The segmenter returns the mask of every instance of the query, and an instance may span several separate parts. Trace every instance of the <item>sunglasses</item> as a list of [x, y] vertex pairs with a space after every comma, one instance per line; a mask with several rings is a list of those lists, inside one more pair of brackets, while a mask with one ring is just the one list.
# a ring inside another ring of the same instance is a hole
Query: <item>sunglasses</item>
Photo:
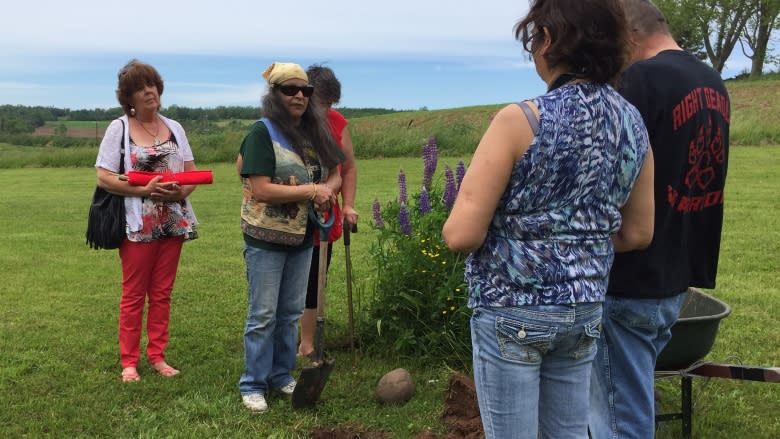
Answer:
[[274, 84], [274, 88], [278, 90], [283, 94], [287, 96], [296, 96], [300, 91], [304, 97], [311, 97], [314, 91], [314, 87], [310, 85], [303, 86]]

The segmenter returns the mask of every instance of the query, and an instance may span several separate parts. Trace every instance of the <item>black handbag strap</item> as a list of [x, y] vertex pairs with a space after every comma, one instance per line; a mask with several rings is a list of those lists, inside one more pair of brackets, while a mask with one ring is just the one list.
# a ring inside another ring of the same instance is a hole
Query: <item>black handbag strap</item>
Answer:
[[122, 135], [120, 139], [120, 162], [119, 175], [124, 174], [125, 167], [124, 163], [125, 149], [125, 123], [121, 118], [119, 119], [122, 124]]

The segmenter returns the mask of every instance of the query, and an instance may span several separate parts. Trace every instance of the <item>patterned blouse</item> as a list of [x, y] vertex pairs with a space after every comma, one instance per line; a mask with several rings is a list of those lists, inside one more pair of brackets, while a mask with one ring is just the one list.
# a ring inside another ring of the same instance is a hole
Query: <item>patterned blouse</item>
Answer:
[[469, 307], [507, 307], [529, 305], [553, 305], [603, 301], [615, 250], [609, 236], [621, 228], [621, 219], [619, 210], [628, 198], [645, 158], [649, 145], [647, 132], [639, 112], [608, 85], [569, 84], [534, 99], [540, 113], [539, 130], [522, 159], [515, 162], [509, 183], [500, 200], [482, 247], [467, 258], [465, 276], [470, 288]]
[[[143, 226], [142, 230], [128, 233], [128, 240], [135, 242], [147, 242], [173, 236], [186, 235], [184, 239], [197, 239], [197, 232], [185, 200], [171, 202], [155, 201], [150, 198], [142, 197], [142, 214]], [[139, 146], [130, 140], [131, 162], [134, 170], [138, 171], [161, 172], [184, 172], [184, 161], [175, 139], [172, 135], [169, 140], [157, 146]]]

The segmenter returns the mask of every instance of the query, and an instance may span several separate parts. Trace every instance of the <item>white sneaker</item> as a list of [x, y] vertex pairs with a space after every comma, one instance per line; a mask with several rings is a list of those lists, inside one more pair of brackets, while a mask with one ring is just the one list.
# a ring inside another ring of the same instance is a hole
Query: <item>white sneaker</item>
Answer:
[[291, 396], [294, 392], [297, 382], [294, 380], [292, 381], [286, 385], [278, 389], [278, 391], [286, 396]]
[[244, 406], [248, 408], [251, 412], [260, 413], [264, 412], [268, 410], [268, 405], [263, 394], [257, 393], [252, 393], [250, 394], [243, 394], [242, 399]]

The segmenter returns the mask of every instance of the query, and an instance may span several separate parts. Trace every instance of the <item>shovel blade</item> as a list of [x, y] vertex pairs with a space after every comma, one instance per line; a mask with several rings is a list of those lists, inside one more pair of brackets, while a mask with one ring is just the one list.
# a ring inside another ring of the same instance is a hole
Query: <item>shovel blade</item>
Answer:
[[316, 405], [332, 371], [335, 364], [335, 360], [324, 360], [319, 366], [305, 366], [302, 370], [294, 390], [292, 397], [292, 406], [294, 409], [312, 407]]

